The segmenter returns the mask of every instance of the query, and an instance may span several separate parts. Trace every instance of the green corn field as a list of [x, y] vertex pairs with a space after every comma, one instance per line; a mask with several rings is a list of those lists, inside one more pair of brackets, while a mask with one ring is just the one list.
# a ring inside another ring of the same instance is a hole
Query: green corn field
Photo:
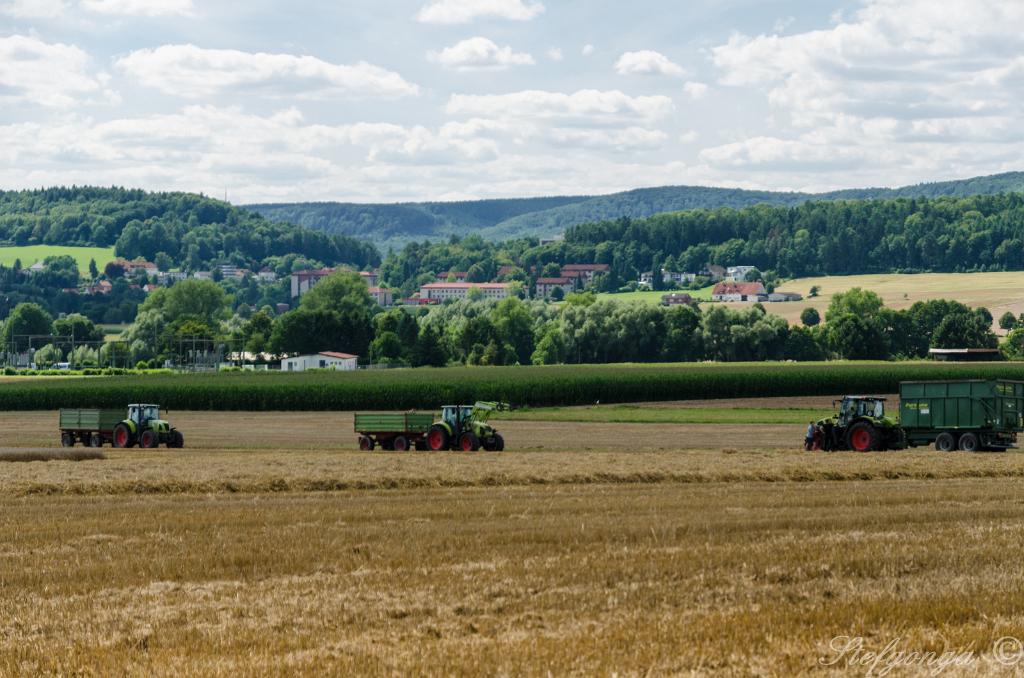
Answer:
[[121, 407], [130, 402], [156, 402], [167, 408], [198, 410], [327, 410], [435, 408], [448, 403], [468, 403], [479, 399], [508, 401], [516, 406], [547, 406], [696, 399], [895, 392], [901, 380], [993, 378], [1024, 379], [1024, 363], [945, 364], [920, 362], [894, 363], [848, 363], [685, 364], [406, 369], [352, 372], [169, 374], [53, 379], [15, 379], [0, 383], [0, 410], [34, 410], [67, 407]]

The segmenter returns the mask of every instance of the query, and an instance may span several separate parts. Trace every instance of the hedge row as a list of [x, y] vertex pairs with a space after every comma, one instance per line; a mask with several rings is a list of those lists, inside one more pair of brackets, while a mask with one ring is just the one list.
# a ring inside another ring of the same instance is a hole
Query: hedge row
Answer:
[[55, 409], [61, 407], [121, 407], [130, 402], [154, 402], [173, 409], [212, 410], [328, 410], [436, 408], [444, 404], [472, 402], [476, 400], [502, 400], [517, 405], [544, 406], [693, 399], [896, 392], [899, 381], [982, 378], [1024, 379], [1024, 363], [947, 364], [937, 363], [845, 363], [767, 364], [715, 364], [461, 368], [286, 374], [243, 373], [76, 378], [0, 382], [0, 410]]

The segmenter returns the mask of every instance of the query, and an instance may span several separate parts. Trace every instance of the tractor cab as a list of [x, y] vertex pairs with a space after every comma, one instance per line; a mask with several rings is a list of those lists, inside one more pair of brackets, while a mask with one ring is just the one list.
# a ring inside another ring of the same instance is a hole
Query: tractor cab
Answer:
[[130, 404], [128, 407], [128, 414], [127, 419], [133, 422], [140, 430], [146, 427], [146, 423], [151, 421], [160, 420], [160, 410], [159, 405], [153, 404]]
[[464, 405], [463, 406], [447, 405], [442, 407], [442, 415], [441, 420], [448, 425], [453, 433], [453, 436], [457, 436], [469, 427], [470, 421], [473, 411], [473, 407]]
[[878, 421], [882, 420], [885, 415], [884, 398], [869, 396], [846, 396], [839, 402], [839, 409], [836, 425], [843, 427], [849, 426], [853, 422], [859, 419], [870, 419]]

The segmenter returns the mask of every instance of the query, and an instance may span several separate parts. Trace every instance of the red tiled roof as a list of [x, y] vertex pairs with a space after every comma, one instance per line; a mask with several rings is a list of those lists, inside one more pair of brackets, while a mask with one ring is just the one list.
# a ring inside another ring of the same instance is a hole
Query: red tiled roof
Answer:
[[421, 286], [422, 289], [467, 289], [471, 288], [492, 289], [503, 289], [508, 287], [508, 283], [481, 283], [459, 282], [438, 282], [434, 283], [429, 283]]
[[717, 284], [713, 290], [713, 295], [731, 295], [735, 294], [744, 295], [753, 295], [764, 294], [765, 290], [762, 283], [744, 283], [724, 282]]
[[567, 264], [560, 267], [564, 271], [603, 271], [610, 270], [610, 266], [607, 264]]
[[354, 359], [359, 357], [351, 354], [329, 351], [323, 351], [318, 353], [319, 355], [341, 359]]

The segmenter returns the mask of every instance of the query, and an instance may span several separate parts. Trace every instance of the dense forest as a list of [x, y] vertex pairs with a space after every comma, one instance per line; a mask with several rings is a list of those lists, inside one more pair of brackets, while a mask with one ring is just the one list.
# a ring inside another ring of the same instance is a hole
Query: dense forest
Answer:
[[645, 218], [659, 213], [691, 209], [740, 208], [761, 204], [795, 206], [808, 201], [905, 198], [960, 197], [1024, 191], [1024, 172], [1014, 172], [962, 180], [921, 184], [893, 189], [881, 188], [851, 189], [818, 194], [761, 191], [693, 186], [674, 186], [640, 189], [602, 196], [577, 196], [507, 200], [488, 200], [442, 203], [411, 203], [396, 205], [339, 203], [333, 202], [253, 205], [246, 207], [273, 220], [281, 220], [331, 233], [373, 238], [384, 250], [401, 247], [413, 240], [438, 240], [454, 235], [477, 233], [489, 240], [497, 241], [521, 237], [547, 237], [558, 234], [575, 225], [624, 217]]
[[69, 187], [38, 190], [0, 192], [0, 246], [43, 244], [81, 246], [114, 246], [118, 255], [131, 259], [141, 256], [151, 261], [162, 251], [177, 265], [194, 270], [209, 267], [214, 263], [228, 263], [257, 269], [268, 258], [295, 255], [328, 264], [347, 263], [358, 267], [371, 266], [379, 262], [379, 254], [372, 244], [343, 235], [331, 234], [280, 222], [272, 222], [256, 214], [201, 195], [182, 193], [156, 193], [118, 188]]
[[650, 270], [653, 261], [666, 261], [674, 270], [697, 271], [706, 263], [750, 265], [788, 277], [886, 272], [1014, 270], [1024, 269], [1024, 194], [1013, 194], [931, 199], [906, 198], [857, 201], [810, 202], [794, 207], [759, 206], [742, 209], [697, 210], [660, 215], [643, 220], [622, 219], [576, 226], [568, 230], [565, 242], [545, 248], [544, 258], [563, 261], [593, 261], [611, 264], [615, 275], [628, 280], [639, 270]]

